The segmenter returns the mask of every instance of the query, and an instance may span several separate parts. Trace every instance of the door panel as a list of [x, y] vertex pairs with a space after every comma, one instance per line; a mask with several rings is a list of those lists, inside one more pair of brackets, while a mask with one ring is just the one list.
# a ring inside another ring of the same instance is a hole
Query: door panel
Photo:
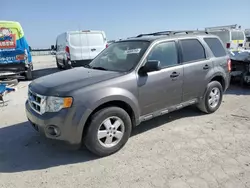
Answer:
[[205, 60], [203, 61], [196, 62], [194, 63], [186, 64], [182, 65], [184, 66], [183, 88], [183, 100], [184, 102], [202, 96], [207, 86], [208, 81], [209, 79], [210, 71], [213, 71], [213, 63], [209, 60]]
[[205, 49], [201, 43], [198, 39], [184, 39], [179, 41], [179, 43], [181, 47], [181, 52], [182, 62], [184, 67], [183, 88], [183, 102], [185, 102], [202, 96], [205, 89], [206, 88], [209, 77], [208, 76], [211, 71], [213, 71], [213, 62], [210, 60], [206, 59], [206, 53]]
[[[138, 76], [139, 97], [139, 101], [141, 108], [141, 115], [145, 115], [164, 108], [179, 104], [181, 103], [182, 96], [183, 74], [183, 69], [182, 65], [178, 65], [178, 66], [167, 68], [160, 71], [148, 73], [148, 75], [144, 76]], [[180, 75], [179, 76], [174, 78], [170, 78], [173, 72], [175, 72]]]
[[78, 60], [86, 60], [90, 59], [89, 49], [88, 42], [87, 34], [85, 33], [72, 33], [69, 35], [69, 39], [70, 57], [71, 61]]
[[106, 40], [102, 34], [103, 33], [97, 32], [95, 33], [93, 32], [87, 34], [88, 38], [89, 47], [90, 59], [94, 59], [101, 51], [105, 49], [106, 45], [106, 41], [104, 40]]
[[178, 52], [175, 41], [166, 41], [168, 42], [163, 42], [155, 45], [152, 49], [147, 58], [147, 60], [154, 60], [159, 61], [162, 68], [160, 71], [150, 72], [143, 76], [141, 75], [138, 76], [139, 98], [141, 109], [142, 115], [146, 115], [170, 106], [176, 105], [181, 103], [182, 95], [183, 73], [183, 66], [179, 64]]

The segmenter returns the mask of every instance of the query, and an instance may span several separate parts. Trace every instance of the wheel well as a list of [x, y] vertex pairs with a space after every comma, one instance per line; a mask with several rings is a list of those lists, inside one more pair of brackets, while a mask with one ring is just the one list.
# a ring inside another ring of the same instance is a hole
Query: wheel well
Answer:
[[223, 77], [221, 76], [216, 76], [210, 81], [218, 81], [222, 86], [224, 92], [225, 89], [225, 81]]
[[102, 109], [109, 107], [119, 107], [126, 111], [130, 117], [132, 122], [132, 126], [135, 127], [136, 125], [135, 115], [131, 107], [131, 106], [126, 103], [122, 101], [112, 101], [105, 103], [99, 106], [92, 112], [88, 118], [84, 127], [83, 134], [83, 136], [86, 131], [90, 123], [92, 116], [97, 112]]

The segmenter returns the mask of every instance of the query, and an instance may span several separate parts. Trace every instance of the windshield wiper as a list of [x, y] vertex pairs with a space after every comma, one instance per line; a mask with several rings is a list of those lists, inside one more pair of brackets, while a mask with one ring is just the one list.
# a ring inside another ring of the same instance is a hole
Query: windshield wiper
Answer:
[[108, 70], [102, 67], [91, 67], [92, 69], [101, 70]]
[[99, 70], [108, 70], [102, 67], [95, 67], [91, 66], [88, 64], [83, 66], [85, 68], [87, 68]]
[[88, 64], [87, 64], [82, 67], [86, 68], [93, 68]]

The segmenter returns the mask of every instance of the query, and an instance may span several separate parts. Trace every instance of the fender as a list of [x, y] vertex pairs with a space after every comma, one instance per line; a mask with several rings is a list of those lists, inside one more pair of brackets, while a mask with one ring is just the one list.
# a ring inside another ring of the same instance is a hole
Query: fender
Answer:
[[[93, 111], [94, 110], [101, 105], [106, 103], [109, 102], [116, 101], [120, 101], [124, 102], [129, 105], [132, 109], [134, 113], [136, 119], [139, 119], [140, 113], [140, 109], [138, 101], [134, 94], [127, 90], [121, 88], [115, 87], [111, 87], [113, 88], [104, 88], [99, 91], [97, 91], [93, 94], [92, 92], [92, 97], [95, 96], [95, 99], [93, 100], [89, 100], [91, 101], [87, 107]], [[101, 92], [101, 96], [100, 94]]]
[[[81, 119], [79, 123], [80, 123], [83, 127], [86, 122], [88, 118], [95, 109], [104, 104], [109, 102], [116, 101], [121, 101], [129, 105], [133, 111], [137, 122], [139, 119], [140, 113], [140, 109], [138, 101], [135, 95], [137, 94], [137, 89], [136, 91], [132, 93], [133, 92], [117, 87], [101, 87], [103, 88], [93, 90], [91, 89], [87, 91], [86, 90], [80, 91], [81, 92], [76, 95], [79, 96], [76, 100], [77, 106], [84, 106], [85, 109], [88, 109], [82, 115]], [[80, 96], [85, 96], [83, 97]]]

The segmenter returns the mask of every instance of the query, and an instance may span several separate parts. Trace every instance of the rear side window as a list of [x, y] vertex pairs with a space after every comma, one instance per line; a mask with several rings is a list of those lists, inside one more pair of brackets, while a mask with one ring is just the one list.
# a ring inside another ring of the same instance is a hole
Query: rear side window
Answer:
[[215, 57], [222, 57], [226, 55], [226, 52], [221, 43], [218, 39], [214, 38], [205, 38], [204, 41], [206, 42], [213, 53]]
[[157, 45], [153, 48], [148, 57], [148, 60], [157, 60], [161, 62], [161, 66], [164, 68], [165, 67], [173, 66], [178, 64], [178, 58], [176, 45], [174, 41], [172, 42], [165, 42]]
[[92, 34], [87, 34], [88, 36], [88, 41], [90, 46], [103, 46], [104, 42], [104, 38], [102, 34], [100, 33], [90, 33]]
[[195, 61], [207, 59], [206, 58], [205, 52], [204, 48], [200, 42], [196, 39], [187, 39], [183, 40], [180, 40], [180, 44], [182, 49], [182, 54], [183, 62], [190, 62]]

